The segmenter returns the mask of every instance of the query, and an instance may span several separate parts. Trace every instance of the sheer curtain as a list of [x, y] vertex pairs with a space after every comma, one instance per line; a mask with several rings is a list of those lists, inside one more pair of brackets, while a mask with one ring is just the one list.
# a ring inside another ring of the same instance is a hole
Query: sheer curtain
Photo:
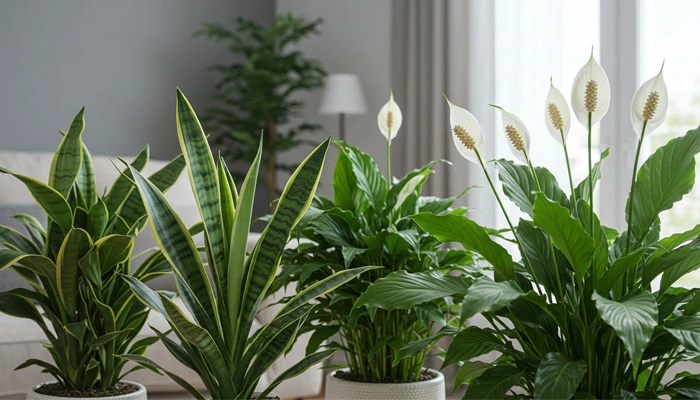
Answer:
[[[402, 108], [404, 118], [401, 132], [394, 142], [392, 167], [398, 176], [438, 158], [454, 162], [453, 166], [444, 165], [436, 167], [436, 173], [426, 182], [425, 194], [451, 197], [470, 185], [488, 186], [479, 168], [460, 157], [454, 148], [450, 131], [447, 105], [442, 94], [446, 94], [454, 103], [467, 108], [477, 117], [485, 130], [493, 130], [492, 112], [487, 107], [488, 100], [494, 96], [493, 5], [490, 1], [435, 0], [431, 1], [409, 0], [394, 0], [392, 4], [392, 26], [391, 81], [396, 101]], [[479, 210], [479, 214], [474, 216], [479, 222], [493, 225], [493, 197], [485, 190], [476, 190], [469, 193], [460, 203]], [[495, 143], [488, 143], [487, 158], [492, 158]]]

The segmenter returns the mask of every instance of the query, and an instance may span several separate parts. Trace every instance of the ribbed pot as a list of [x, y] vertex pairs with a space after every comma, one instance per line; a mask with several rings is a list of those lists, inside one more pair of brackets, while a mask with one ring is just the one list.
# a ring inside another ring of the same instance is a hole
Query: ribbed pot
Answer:
[[444, 375], [437, 371], [433, 370], [428, 370], [438, 375], [435, 378], [425, 381], [405, 383], [373, 383], [357, 382], [345, 380], [335, 377], [336, 371], [329, 374], [326, 381], [325, 400], [375, 400], [379, 399], [386, 400], [445, 400], [445, 390]]
[[[147, 393], [146, 388], [142, 385], [134, 382], [126, 381], [121, 382], [132, 384], [140, 388], [136, 391], [128, 394], [106, 397], [97, 397], [85, 398], [92, 400], [147, 400]], [[77, 400], [73, 397], [61, 397], [37, 393], [35, 390], [42, 386], [44, 384], [39, 384], [27, 391], [26, 400]], [[55, 382], [47, 382], [51, 384]]]

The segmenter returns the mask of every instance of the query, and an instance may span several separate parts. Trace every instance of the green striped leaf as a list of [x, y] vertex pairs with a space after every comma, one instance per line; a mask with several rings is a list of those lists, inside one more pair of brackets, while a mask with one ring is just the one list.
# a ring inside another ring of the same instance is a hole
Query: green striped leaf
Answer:
[[291, 367], [286, 370], [281, 374], [264, 390], [258, 395], [258, 398], [263, 399], [281, 383], [297, 376], [301, 374], [313, 366], [324, 361], [329, 358], [335, 353], [336, 349], [332, 349], [315, 353], [307, 356]]
[[[229, 248], [231, 249], [228, 260], [227, 281], [227, 307], [229, 315], [231, 332], [238, 332], [239, 325], [245, 316], [241, 312], [241, 303], [244, 289], [243, 278], [245, 274], [246, 252], [239, 249], [246, 249], [251, 221], [257, 180], [262, 154], [262, 142], [261, 140], [256, 156], [251, 165], [242, 185], [233, 224]], [[247, 337], [246, 333], [237, 335], [242, 341]], [[238, 349], [242, 349], [242, 345], [237, 345]], [[239, 350], [236, 350], [237, 355], [240, 355]]]
[[52, 163], [48, 180], [48, 184], [64, 197], [67, 197], [78, 176], [82, 163], [82, 152], [83, 150], [81, 136], [85, 126], [84, 115], [84, 106], [74, 118], [67, 132], [63, 137], [55, 153]]
[[187, 229], [159, 190], [151, 182], [147, 180], [135, 169], [130, 167], [145, 207], [155, 240], [172, 266], [174, 271], [187, 285], [210, 318], [214, 321], [218, 320], [212, 290], [203, 265], [195, 244]]
[[46, 237], [46, 232], [44, 228], [37, 218], [31, 215], [27, 214], [18, 214], [13, 216], [13, 218], [20, 222], [25, 228], [30, 235], [34, 243], [38, 248], [43, 249], [45, 245]]
[[96, 188], [93, 164], [91, 156], [89, 151], [83, 142], [82, 147], [82, 164], [77, 177], [77, 183], [81, 193], [82, 193], [85, 198], [88, 208], [90, 208], [95, 205], [98, 199]]
[[263, 232], [253, 253], [249, 269], [247, 273], [243, 308], [241, 318], [247, 318], [247, 323], [241, 334], [247, 334], [257, 311], [256, 307], [277, 273], [281, 255], [285, 247], [291, 231], [300, 220], [311, 203], [319, 181], [330, 139], [326, 139], [323, 143], [316, 148], [299, 166], [287, 183], [276, 209], [269, 223]]
[[107, 206], [102, 198], [98, 198], [96, 203], [92, 206], [88, 212], [89, 221], [86, 228], [93, 238], [94, 239], [100, 238], [105, 232], [107, 225], [109, 216]]
[[28, 300], [18, 295], [5, 292], [0, 292], [0, 311], [4, 313], [15, 317], [24, 318], [32, 320], [44, 328], [45, 324], [41, 315], [33, 304]]
[[120, 275], [120, 277], [128, 283], [137, 299], [146, 306], [158, 312], [163, 315], [167, 315], [161, 301], [158, 293], [134, 277], [126, 275]]
[[207, 363], [211, 369], [211, 373], [215, 375], [221, 390], [221, 394], [225, 398], [231, 397], [235, 392], [230, 378], [227, 360], [228, 360], [226, 349], [220, 349], [216, 344], [211, 334], [200, 326], [191, 322], [185, 317], [180, 309], [173, 301], [161, 294], [161, 300], [171, 326], [176, 330], [190, 343], [201, 351]]
[[181, 148], [186, 161], [187, 169], [195, 197], [204, 225], [207, 242], [210, 268], [213, 274], [219, 289], [226, 291], [221, 280], [226, 271], [226, 248], [222, 217], [217, 169], [204, 132], [192, 107], [182, 92], [178, 88], [177, 93], [177, 127]]
[[[133, 185], [130, 181], [131, 177], [131, 173], [129, 168], [125, 168], [117, 177], [106, 196], [104, 198], [105, 203], [110, 214], [116, 213], [130, 194], [133, 189]], [[147, 163], [149, 158], [150, 149], [147, 144], [129, 165], [133, 168], [139, 171], [143, 170]]]
[[[222, 222], [224, 234], [224, 242], [226, 246], [226, 253], [230, 256], [229, 251], [230, 237], [233, 230], [233, 226], [235, 215], [235, 200], [234, 200], [236, 188], [235, 187], [231, 188], [228, 178], [228, 172], [223, 158], [219, 157], [217, 166], [217, 170], [219, 182], [221, 209]], [[222, 272], [222, 285], [223, 283], [225, 286], [226, 274]]]
[[101, 271], [104, 274], [118, 264], [126, 262], [131, 255], [134, 243], [134, 239], [132, 236], [118, 235], [109, 235], [95, 242], [94, 246], [98, 248]]
[[60, 227], [65, 235], [71, 229], [73, 218], [72, 210], [64, 197], [57, 191], [53, 188], [33, 178], [19, 174], [15, 174], [4, 168], [0, 168], [0, 173], [11, 174], [25, 184], [33, 197], [47, 214], [51, 220], [55, 221]]
[[8, 247], [13, 248], [26, 253], [33, 254], [42, 254], [41, 250], [36, 245], [36, 244], [14, 229], [9, 227], [0, 225], [0, 243]]
[[85, 256], [92, 245], [89, 235], [83, 229], [71, 229], [65, 239], [59, 251], [56, 262], [56, 279], [59, 295], [68, 314], [72, 316], [77, 310], [79, 267], [78, 261]]
[[[185, 160], [182, 155], [178, 155], [163, 167], [148, 177], [148, 180], [152, 182], [162, 193], [166, 193], [168, 189], [177, 182], [185, 166]], [[132, 226], [141, 218], [147, 214], [141, 200], [138, 190], [132, 190], [119, 212], [128, 225]]]
[[156, 363], [144, 357], [135, 355], [122, 355], [121, 358], [138, 363], [138, 364], [159, 370], [166, 374], [191, 395], [200, 400], [205, 400], [205, 397], [186, 380], [171, 372], [163, 368]]
[[27, 254], [22, 252], [9, 249], [0, 249], [0, 271], [6, 268], [10, 267], [14, 264], [19, 264], [29, 269], [33, 272], [46, 277], [55, 278], [56, 268], [54, 262], [46, 256]]

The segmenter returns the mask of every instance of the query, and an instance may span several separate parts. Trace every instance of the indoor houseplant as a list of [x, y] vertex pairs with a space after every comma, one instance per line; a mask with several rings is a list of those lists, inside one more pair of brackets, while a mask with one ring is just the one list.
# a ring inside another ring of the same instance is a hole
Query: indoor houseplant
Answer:
[[[28, 393], [28, 398], [37, 398], [39, 393], [61, 396], [70, 392], [81, 392], [83, 396], [104, 397], [132, 392], [136, 398], [145, 398], [145, 390], [141, 385], [131, 386], [121, 382], [122, 378], [134, 369], [123, 371], [126, 360], [116, 357], [125, 354], [143, 354], [154, 338], [147, 338], [135, 341], [148, 316], [148, 309], [134, 298], [129, 287], [118, 275], [125, 274], [142, 283], [170, 271], [168, 267], [151, 260], [143, 263], [132, 275], [130, 259], [134, 238], [145, 224], [145, 212], [137, 193], [127, 177], [120, 175], [106, 194], [100, 195], [96, 187], [90, 154], [83, 142], [84, 114], [82, 109], [75, 117], [56, 150], [47, 184], [0, 167], [0, 172], [12, 175], [24, 183], [48, 217], [46, 227], [33, 216], [25, 214], [15, 216], [26, 228], [28, 237], [9, 227], [0, 226], [0, 269], [11, 268], [31, 285], [31, 289], [17, 288], [0, 293], [0, 311], [16, 317], [32, 319], [43, 330], [49, 343], [45, 345], [54, 363], [36, 359], [29, 359], [16, 368], [38, 366], [56, 379], [56, 384], [41, 385]], [[184, 159], [180, 156], [150, 178], [163, 190], [167, 190], [177, 179], [184, 167]], [[147, 146], [130, 165], [135, 170], [141, 170], [148, 161], [149, 151]]]
[[[334, 200], [317, 195], [293, 237], [305, 240], [285, 252], [282, 272], [275, 283], [280, 286], [294, 282], [299, 290], [304, 290], [335, 272], [352, 270], [368, 265], [379, 265], [384, 267], [369, 272], [334, 292], [322, 297], [317, 311], [312, 316], [304, 329], [314, 331], [307, 351], [312, 352], [326, 339], [339, 332], [339, 340], [330, 344], [330, 348], [339, 348], [344, 351], [349, 369], [332, 372], [325, 394], [328, 399], [347, 398], [362, 398], [362, 386], [372, 398], [401, 398], [400, 389], [395, 384], [378, 387], [378, 383], [404, 383], [410, 392], [412, 386], [425, 386], [423, 381], [434, 375], [434, 371], [425, 371], [424, 363], [433, 347], [425, 345], [405, 358], [398, 352], [405, 344], [431, 336], [433, 327], [445, 324], [456, 316], [449, 301], [435, 298], [407, 310], [388, 311], [356, 306], [356, 301], [373, 282], [391, 273], [400, 276], [415, 274], [422, 276], [438, 276], [459, 288], [466, 289], [464, 278], [447, 275], [450, 271], [459, 271], [471, 275], [471, 255], [467, 251], [442, 249], [441, 241], [422, 230], [410, 217], [423, 212], [464, 214], [465, 208], [451, 209], [452, 204], [460, 195], [449, 198], [421, 196], [422, 187], [437, 161], [415, 170], [400, 179], [386, 178], [370, 156], [343, 142], [336, 142], [340, 151], [333, 178]], [[390, 162], [390, 145], [401, 125], [401, 112], [392, 97], [379, 113], [379, 129], [387, 139], [387, 168]], [[434, 388], [430, 398], [444, 398], [444, 384], [441, 373]], [[344, 393], [338, 386], [355, 386]]]
[[[177, 360], [197, 372], [213, 399], [247, 399], [251, 397], [261, 377], [274, 361], [289, 349], [313, 307], [309, 302], [350, 280], [372, 267], [338, 272], [300, 293], [284, 306], [271, 321], [250, 336], [254, 318], [277, 271], [282, 253], [291, 231], [307, 209], [317, 187], [330, 139], [326, 140], [311, 153], [291, 176], [281, 196], [275, 211], [249, 257], [246, 252], [258, 171], [261, 163], [261, 145], [238, 194], [236, 187], [222, 158], [215, 162], [200, 123], [185, 96], [177, 90], [177, 129], [188, 171], [202, 219], [208, 268], [204, 264], [189, 232], [153, 182], [131, 169], [142, 198], [154, 236], [162, 252], [172, 267], [178, 294], [183, 300], [192, 320], [168, 297], [152, 290], [132, 277], [124, 276], [138, 299], [164, 316], [180, 343], [156, 330], [157, 335]], [[311, 353], [277, 377], [258, 397], [263, 398], [281, 382], [295, 376], [332, 355], [335, 349]], [[123, 355], [128, 359], [165, 373], [196, 398], [203, 399], [203, 395], [186, 381], [146, 358], [136, 355]], [[207, 270], [211, 271], [211, 285]]]
[[[298, 100], [299, 94], [322, 86], [326, 73], [318, 61], [308, 57], [293, 47], [300, 41], [319, 32], [320, 19], [310, 21], [300, 16], [285, 13], [277, 15], [269, 26], [262, 26], [254, 21], [240, 17], [236, 21], [236, 29], [232, 30], [218, 23], [205, 23], [204, 28], [194, 34], [227, 43], [228, 49], [235, 57], [233, 62], [214, 65], [212, 69], [222, 75], [216, 87], [217, 91], [212, 99], [215, 105], [206, 111], [202, 119], [208, 131], [214, 135], [215, 143], [222, 145], [222, 153], [227, 160], [247, 167], [256, 156], [261, 138], [263, 143], [262, 180], [270, 205], [279, 195], [277, 184], [277, 171], [293, 172], [297, 165], [280, 162], [278, 155], [304, 144], [313, 144], [303, 135], [320, 130], [319, 125], [297, 120], [304, 103]], [[246, 174], [232, 165], [231, 174], [236, 181], [242, 180]]]
[[[463, 216], [441, 216], [425, 213], [413, 218], [420, 226], [446, 242], [459, 242], [478, 253], [495, 268], [495, 279], [480, 278], [458, 297], [462, 298], [461, 322], [481, 312], [491, 326], [460, 328], [445, 356], [445, 364], [460, 363], [456, 384], [469, 382], [465, 398], [533, 397], [538, 399], [601, 398], [648, 399], [663, 395], [675, 398], [699, 398], [700, 376], [689, 371], [665, 377], [670, 367], [682, 361], [700, 362], [700, 290], [672, 287], [676, 280], [700, 266], [700, 227], [659, 239], [659, 213], [670, 208], [693, 188], [695, 173], [695, 156], [700, 150], [700, 127], [666, 143], [637, 168], [642, 140], [664, 121], [668, 100], [662, 72], [642, 85], [635, 95], [631, 109], [632, 126], [639, 136], [633, 179], [626, 209], [627, 230], [621, 233], [601, 225], [592, 209], [594, 185], [601, 175], [600, 164], [592, 165], [590, 143], [591, 127], [605, 115], [611, 97], [606, 74], [592, 57], [576, 77], [572, 93], [573, 110], [578, 120], [589, 129], [589, 176], [575, 188], [567, 196], [547, 169], [533, 167], [529, 155], [530, 137], [521, 119], [501, 109], [505, 129], [513, 152], [524, 164], [499, 159], [496, 163], [504, 194], [529, 216], [513, 226], [506, 213], [515, 243], [523, 259], [515, 263], [505, 248], [487, 236], [483, 228]], [[484, 168], [481, 127], [469, 112], [450, 103], [450, 120], [457, 149], [466, 158]], [[564, 145], [570, 121], [568, 106], [562, 95], [552, 86], [544, 111], [550, 133]], [[503, 354], [491, 364], [470, 359], [494, 350]], [[443, 285], [436, 295], [446, 295], [454, 291]], [[506, 396], [510, 389], [527, 395]], [[488, 177], [500, 206], [501, 198]], [[601, 207], [607, 206], [601, 192]], [[382, 296], [381, 289], [371, 295]]]

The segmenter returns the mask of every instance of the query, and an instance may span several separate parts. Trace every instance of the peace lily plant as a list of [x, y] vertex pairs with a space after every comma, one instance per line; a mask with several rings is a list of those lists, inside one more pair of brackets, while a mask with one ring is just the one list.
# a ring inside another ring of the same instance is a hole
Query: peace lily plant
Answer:
[[421, 229], [412, 218], [424, 212], [461, 215], [466, 208], [451, 209], [453, 202], [463, 194], [447, 198], [422, 196], [422, 188], [438, 160], [416, 169], [399, 179], [392, 176], [390, 170], [391, 142], [398, 135], [402, 122], [401, 111], [391, 94], [389, 100], [378, 113], [378, 130], [387, 140], [387, 177], [369, 155], [344, 142], [335, 142], [340, 150], [333, 177], [334, 199], [317, 195], [293, 235], [296, 246], [284, 252], [282, 271], [276, 281], [278, 288], [294, 282], [300, 291], [312, 287], [329, 275], [343, 271], [354, 271], [365, 266], [382, 266], [364, 274], [336, 291], [319, 298], [320, 303], [303, 329], [313, 331], [307, 352], [315, 351], [326, 339], [339, 332], [339, 339], [327, 346], [341, 349], [345, 354], [349, 371], [342, 378], [363, 382], [392, 383], [415, 382], [429, 377], [423, 366], [433, 347], [423, 346], [404, 356], [400, 350], [408, 343], [431, 336], [434, 327], [447, 324], [457, 317], [452, 305], [440, 300], [428, 301], [405, 310], [386, 311], [363, 306], [364, 293], [373, 283], [391, 274], [397, 277], [438, 275], [466, 291], [466, 286], [462, 278], [446, 275], [453, 270], [468, 276], [473, 268], [471, 254], [465, 251], [443, 249], [440, 240]]
[[[196, 228], [188, 230], [169, 204], [153, 180], [145, 178], [134, 168], [129, 168], [146, 210], [150, 227], [168, 265], [172, 268], [178, 295], [183, 300], [186, 311], [165, 294], [152, 290], [133, 277], [123, 276], [138, 300], [164, 317], [172, 329], [173, 337], [153, 329], [175, 359], [196, 372], [206, 387], [212, 399], [234, 399], [245, 400], [251, 398], [263, 375], [275, 361], [290, 349], [314, 308], [310, 302], [318, 296], [323, 296], [372, 267], [365, 267], [328, 274], [289, 300], [268, 323], [255, 332], [252, 331], [253, 322], [277, 272], [283, 250], [294, 227], [300, 220], [309, 206], [319, 181], [330, 139], [324, 141], [303, 161], [289, 179], [272, 216], [250, 255], [246, 253], [257, 180], [262, 154], [262, 144], [242, 184], [240, 195], [222, 158], [214, 159], [203, 131], [195, 113], [185, 96], [177, 90], [177, 131], [193, 191], [203, 223]], [[333, 354], [335, 349], [310, 352], [307, 356], [275, 378], [256, 398], [264, 398], [280, 383], [300, 374]], [[206, 398], [186, 380], [141, 355], [123, 355], [125, 359], [166, 374], [198, 400]], [[204, 230], [205, 248], [197, 248], [191, 235]]]
[[[134, 237], [146, 226], [145, 212], [139, 195], [130, 182], [131, 170], [137, 173], [145, 167], [149, 157], [149, 147], [144, 148], [104, 194], [96, 185], [91, 156], [82, 139], [85, 123], [83, 109], [76, 115], [55, 152], [47, 184], [0, 167], [0, 173], [12, 175], [24, 184], [48, 217], [46, 224], [27, 214], [16, 215], [15, 219], [22, 223], [28, 235], [5, 226], [0, 227], [0, 269], [10, 268], [31, 285], [31, 289], [17, 288], [0, 293], [0, 311], [15, 317], [32, 319], [43, 331], [48, 341], [44, 346], [50, 354], [52, 362], [31, 358], [20, 364], [17, 369], [36, 366], [55, 378], [57, 386], [39, 388], [44, 394], [60, 395], [77, 390], [85, 396], [108, 396], [128, 393], [127, 388], [117, 387], [125, 376], [141, 366], [124, 371], [127, 361], [119, 356], [142, 355], [155, 340], [150, 337], [136, 340], [148, 317], [148, 309], [132, 296], [130, 288], [119, 276], [123, 275], [141, 284], [169, 272], [170, 268], [154, 253], [148, 256], [132, 275], [131, 260]], [[165, 191], [176, 181], [184, 167], [184, 159], [180, 155], [149, 178], [160, 190]]]
[[[459, 364], [455, 385], [469, 384], [464, 398], [600, 399], [604, 398], [647, 399], [665, 396], [672, 398], [700, 398], [700, 374], [685, 371], [666, 376], [672, 366], [685, 361], [700, 363], [700, 290], [672, 286], [680, 277], [700, 267], [700, 226], [660, 239], [660, 212], [670, 209], [692, 189], [695, 178], [695, 156], [700, 150], [700, 127], [661, 146], [637, 169], [642, 140], [662, 123], [669, 103], [662, 72], [642, 85], [633, 98], [630, 113], [633, 127], [639, 135], [632, 182], [625, 212], [627, 228], [623, 233], [602, 225], [592, 208], [595, 185], [601, 176], [600, 161], [592, 166], [590, 140], [592, 126], [604, 117], [611, 97], [607, 76], [592, 56], [576, 77], [572, 91], [573, 115], [588, 129], [589, 176], [575, 187], [568, 167], [570, 192], [566, 193], [547, 169], [533, 166], [528, 152], [529, 134], [521, 120], [501, 109], [504, 127], [514, 154], [524, 165], [503, 159], [495, 161], [504, 194], [525, 214], [514, 226], [484, 165], [483, 132], [472, 114], [448, 101], [453, 139], [462, 157], [481, 166], [509, 224], [510, 235], [521, 256], [517, 262], [490, 231], [463, 215], [422, 213], [409, 217], [424, 230], [444, 242], [456, 242], [479, 255], [493, 270], [493, 277], [480, 277], [472, 283], [464, 276], [466, 291], [456, 287], [442, 277], [395, 273], [377, 281], [365, 293], [365, 305], [387, 309], [401, 309], [444, 298], [461, 303], [460, 321], [419, 344], [425, 346], [448, 334], [454, 339], [444, 356], [444, 365]], [[569, 164], [566, 140], [571, 120], [567, 103], [559, 91], [551, 85], [544, 109], [548, 130], [564, 148], [564, 154]], [[481, 313], [489, 327], [466, 326], [471, 317]], [[501, 354], [496, 360], [488, 363], [473, 359], [493, 351]], [[601, 160], [608, 155], [608, 149], [599, 155]], [[417, 347], [418, 341], [403, 348]]]

